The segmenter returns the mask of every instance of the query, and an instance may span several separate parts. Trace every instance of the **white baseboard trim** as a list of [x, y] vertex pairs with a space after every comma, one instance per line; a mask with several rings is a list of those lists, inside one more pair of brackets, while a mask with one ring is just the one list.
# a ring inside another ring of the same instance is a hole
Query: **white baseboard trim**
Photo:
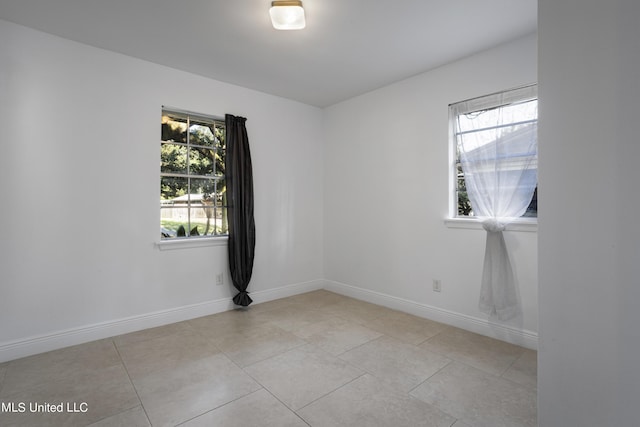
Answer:
[[325, 284], [325, 280], [317, 279], [319, 280], [308, 281], [266, 290], [251, 292], [250, 295], [255, 304], [266, 302], [299, 294], [317, 290], [324, 289]]
[[[231, 310], [236, 307], [230, 297], [164, 310], [136, 316], [79, 327], [4, 343], [0, 343], [0, 363], [24, 357], [70, 346], [164, 325]], [[314, 280], [261, 291], [250, 292], [250, 296], [256, 304], [324, 288], [324, 280]]]
[[353, 286], [338, 282], [325, 280], [325, 289], [339, 294], [408, 313], [494, 338], [534, 350], [538, 348], [538, 334], [534, 331], [519, 329], [511, 326], [495, 323], [490, 321], [424, 304]]
[[[0, 363], [61, 348], [182, 321], [231, 310], [235, 307], [230, 297], [215, 300], [99, 323], [9, 342], [0, 343]], [[381, 293], [333, 281], [321, 280], [314, 280], [250, 293], [255, 304], [257, 304], [316, 290], [323, 289], [354, 298], [419, 316], [536, 350], [539, 342], [537, 333], [491, 322], [486, 320], [407, 300]]]

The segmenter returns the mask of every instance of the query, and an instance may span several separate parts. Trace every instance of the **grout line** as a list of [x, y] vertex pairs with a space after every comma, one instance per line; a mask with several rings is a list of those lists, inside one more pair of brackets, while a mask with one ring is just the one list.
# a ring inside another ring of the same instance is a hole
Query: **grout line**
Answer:
[[261, 385], [261, 388], [249, 393], [238, 397], [230, 401], [206, 411], [193, 417], [183, 421], [175, 426], [178, 427], [187, 423], [195, 419], [222, 408], [230, 404], [247, 397], [260, 391], [265, 389]]
[[357, 380], [366, 375], [373, 375], [365, 371], [364, 372], [355, 378], [343, 384], [335, 389], [328, 392], [317, 398], [300, 408], [295, 411], [295, 412], [300, 411], [325, 397], [331, 394], [352, 383]]
[[[445, 333], [450, 328], [461, 329], [454, 326], [446, 325], [447, 327], [444, 328], [437, 332], [433, 335], [429, 337], [428, 337], [423, 341], [416, 345], [417, 346], [421, 346], [431, 340]], [[434, 353], [438, 353], [435, 350]], [[441, 322], [436, 322], [439, 323]]]
[[149, 415], [144, 405], [137, 389], [131, 377], [127, 367], [122, 357], [119, 349], [114, 339], [111, 337], [111, 341], [114, 348], [120, 359], [121, 364], [125, 371], [132, 387], [138, 399], [140, 407], [141, 407], [148, 421], [150, 426], [152, 426]]
[[504, 371], [500, 373], [499, 377], [503, 377], [513, 366], [516, 362], [520, 360], [525, 355], [525, 351], [523, 350], [520, 355], [513, 360], [504, 370]]
[[[110, 415], [108, 415], [100, 419], [94, 421], [86, 427], [90, 427], [107, 419], [123, 414], [139, 407], [144, 411], [144, 407], [141, 403], [132, 407]], [[151, 423], [148, 418], [145, 411], [145, 416], [151, 427]]]
[[[194, 335], [210, 344], [217, 352], [213, 354], [219, 354], [223, 356], [257, 384], [260, 388], [202, 413], [187, 420], [179, 422], [181, 425], [260, 391], [264, 390], [308, 426], [311, 425], [301, 417], [298, 412], [359, 379], [367, 374], [383, 384], [387, 382], [369, 371], [342, 358], [345, 354], [378, 340], [386, 338], [419, 349], [424, 349], [445, 358], [449, 361], [426, 379], [405, 394], [411, 398], [411, 393], [448, 367], [455, 363], [467, 366], [493, 378], [505, 380], [519, 387], [535, 392], [536, 386], [518, 383], [503, 376], [527, 353], [524, 349], [501, 373], [492, 373], [451, 356], [446, 353], [441, 353], [421, 346], [438, 336], [448, 333], [449, 328], [465, 330], [451, 325], [432, 336], [417, 344], [413, 344], [373, 329], [366, 324], [324, 310], [331, 307], [336, 303], [329, 303], [320, 307], [310, 307], [306, 309], [325, 313], [348, 324], [363, 326], [381, 335], [348, 349], [337, 355], [331, 353], [294, 333], [295, 329], [288, 331], [282, 328], [278, 324], [268, 320], [265, 323], [300, 340], [301, 343], [254, 362], [244, 367], [235, 362], [226, 352], [222, 351], [216, 342], [215, 338], [206, 335], [201, 328], [197, 328], [191, 323], [192, 319], [175, 323], [185, 323], [188, 328]], [[299, 349], [305, 346], [311, 346], [315, 350], [323, 353], [361, 371], [360, 375], [315, 399], [296, 410], [288, 406], [264, 385], [244, 369], [254, 365], [280, 356], [288, 352]], [[119, 359], [120, 364], [124, 369], [138, 399], [138, 404], [132, 407], [106, 417], [104, 419], [127, 412], [140, 406], [151, 426], [150, 418], [127, 368], [120, 351], [122, 347], [168, 336], [180, 334], [185, 331], [179, 330], [156, 337], [153, 337], [131, 342], [118, 344], [116, 340], [121, 334], [107, 338], [115, 349]], [[13, 361], [9, 361], [0, 365], [4, 368], [0, 380], [0, 394], [7, 389], [7, 378]], [[258, 315], [282, 309], [283, 307], [278, 307], [256, 313]], [[296, 307], [299, 302], [288, 302], [284, 308]], [[361, 301], [352, 297], [336, 294], [347, 300]], [[320, 323], [327, 320], [320, 320], [304, 327]], [[172, 324], [168, 324], [148, 329], [162, 328]], [[461, 420], [448, 414], [454, 418], [454, 425]], [[375, 319], [383, 318], [387, 314], [383, 314]], [[437, 406], [432, 405], [443, 412], [449, 414]], [[410, 316], [420, 318], [409, 313], [404, 313]], [[373, 303], [362, 301], [368, 304], [377, 305]], [[130, 333], [134, 334], [143, 330]], [[252, 324], [251, 328], [257, 327]]]
[[244, 366], [242, 366], [231, 358], [227, 352], [221, 350], [220, 352], [223, 354], [237, 366], [241, 369], [247, 368], [258, 363], [260, 363], [275, 357], [277, 357], [285, 353], [299, 348], [306, 345], [309, 345], [309, 343], [301, 338], [296, 337], [304, 342], [283, 350], [275, 354], [267, 356], [262, 359], [254, 361]]
[[306, 424], [309, 425], [304, 419], [297, 414], [298, 413], [286, 404], [277, 396], [265, 385], [263, 384], [257, 379], [248, 372], [247, 372], [242, 368], [241, 368], [245, 374], [255, 381], [260, 386], [275, 399], [282, 404], [285, 408], [291, 412], [299, 418]]
[[416, 389], [421, 386], [446, 368], [453, 363], [457, 361], [448, 357], [447, 358], [449, 361], [430, 376], [423, 381], [407, 392], [407, 395], [411, 396], [411, 393]]
[[[375, 331], [376, 332], [381, 334], [380, 336], [367, 341], [347, 350], [334, 357], [336, 357], [348, 363], [351, 363], [341, 358], [343, 357], [340, 356], [342, 356], [349, 352], [353, 351], [362, 347], [366, 345], [382, 339], [385, 338], [391, 338], [399, 342], [401, 342], [401, 341], [382, 333]], [[363, 368], [357, 367], [361, 370]]]
[[302, 421], [309, 426], [311, 425], [305, 421], [297, 412], [298, 411], [294, 410], [287, 405], [280, 399], [267, 388], [267, 387], [263, 386], [263, 389], [279, 402], [288, 410]]

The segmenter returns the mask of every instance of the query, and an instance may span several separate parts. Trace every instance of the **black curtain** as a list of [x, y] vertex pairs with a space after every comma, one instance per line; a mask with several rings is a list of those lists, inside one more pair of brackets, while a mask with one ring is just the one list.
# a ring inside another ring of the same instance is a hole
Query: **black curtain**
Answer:
[[233, 298], [234, 304], [247, 307], [252, 301], [247, 290], [252, 274], [255, 246], [255, 229], [252, 166], [248, 137], [245, 124], [246, 118], [226, 114], [225, 118], [226, 136], [226, 147], [225, 170], [228, 213], [228, 253], [231, 277], [234, 287], [240, 292]]

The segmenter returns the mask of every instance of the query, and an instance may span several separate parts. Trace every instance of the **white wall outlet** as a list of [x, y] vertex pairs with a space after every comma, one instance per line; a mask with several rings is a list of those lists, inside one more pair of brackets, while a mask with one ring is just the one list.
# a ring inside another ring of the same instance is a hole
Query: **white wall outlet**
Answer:
[[216, 285], [219, 286], [223, 285], [224, 282], [223, 275], [222, 273], [218, 273], [216, 276]]
[[441, 281], [437, 279], [433, 279], [433, 291], [436, 292], [441, 292]]

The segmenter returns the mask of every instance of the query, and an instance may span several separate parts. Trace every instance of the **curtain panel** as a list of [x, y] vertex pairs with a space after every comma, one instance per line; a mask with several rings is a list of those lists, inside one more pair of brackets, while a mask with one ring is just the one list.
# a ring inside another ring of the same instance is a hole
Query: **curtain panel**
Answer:
[[537, 89], [534, 85], [452, 105], [452, 115], [455, 119], [455, 135], [467, 191], [474, 215], [480, 219], [487, 235], [479, 304], [480, 310], [490, 315], [495, 315], [501, 320], [507, 320], [516, 316], [520, 311], [514, 276], [503, 234], [506, 225], [524, 214], [531, 201], [537, 185]]
[[252, 274], [255, 250], [254, 192], [253, 187], [252, 165], [248, 137], [246, 129], [246, 118], [225, 114], [226, 138], [226, 149], [225, 168], [228, 220], [228, 254], [231, 277], [234, 286], [239, 292], [234, 296], [233, 300], [236, 305], [247, 307], [252, 301], [247, 290]]

